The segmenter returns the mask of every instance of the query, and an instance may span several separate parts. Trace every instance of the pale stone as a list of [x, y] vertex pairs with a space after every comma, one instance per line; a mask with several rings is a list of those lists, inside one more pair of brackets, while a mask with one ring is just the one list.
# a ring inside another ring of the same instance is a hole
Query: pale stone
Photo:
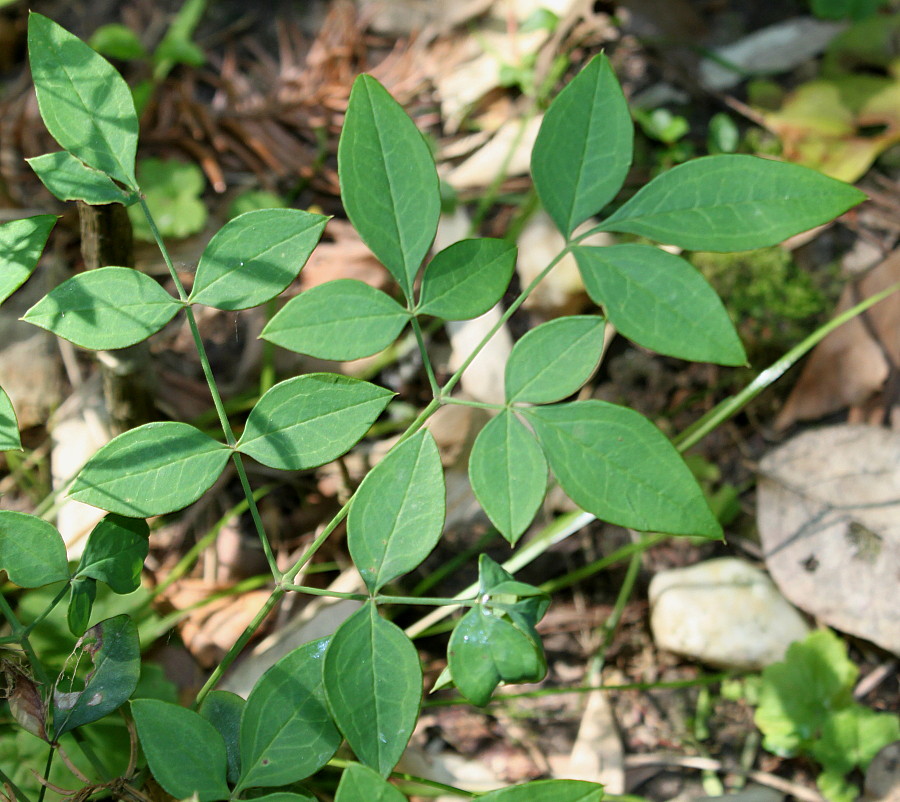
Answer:
[[783, 598], [765, 573], [738, 559], [724, 558], [704, 562], [694, 566], [661, 572], [651, 581], [649, 592], [653, 637], [658, 647], [716, 666], [749, 670], [757, 670], [782, 659], [788, 646], [806, 635], [809, 628], [799, 613]]

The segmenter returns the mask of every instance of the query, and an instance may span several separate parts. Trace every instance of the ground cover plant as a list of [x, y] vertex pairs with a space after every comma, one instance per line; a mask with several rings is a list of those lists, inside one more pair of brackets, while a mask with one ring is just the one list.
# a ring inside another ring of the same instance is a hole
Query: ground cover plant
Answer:
[[[47, 744], [48, 764], [74, 746], [92, 753], [83, 729], [110, 716], [123, 716], [135, 751], [123, 770], [113, 773], [96, 754], [98, 778], [85, 777], [83, 794], [139, 789], [149, 776], [176, 798], [311, 800], [326, 766], [342, 768], [335, 800], [403, 800], [388, 781], [417, 723], [423, 694], [421, 662], [409, 635], [383, 614], [392, 604], [465, 608], [450, 637], [444, 680], [475, 705], [486, 704], [499, 683], [541, 680], [547, 668], [536, 626], [551, 602], [547, 594], [481, 554], [477, 591], [462, 599], [399, 597], [383, 591], [422, 562], [441, 538], [445, 509], [444, 475], [435, 440], [423, 425], [441, 405], [474, 403], [452, 395], [466, 367], [566, 253], [574, 254], [589, 294], [605, 314], [567, 316], [541, 325], [517, 341], [505, 371], [505, 404], [478, 404], [496, 413], [474, 444], [468, 471], [476, 496], [500, 533], [515, 547], [544, 499], [550, 474], [574, 502], [595, 517], [643, 532], [721, 539], [723, 530], [679, 453], [748, 396], [712, 416], [674, 445], [649, 421], [631, 409], [597, 400], [569, 401], [600, 363], [607, 325], [644, 348], [683, 359], [739, 366], [747, 357], [720, 299], [691, 264], [651, 243], [728, 252], [764, 247], [834, 218], [865, 198], [857, 189], [798, 166], [736, 154], [692, 160], [658, 176], [584, 234], [573, 232], [616, 199], [631, 164], [633, 129], [627, 105], [607, 59], [599, 54], [561, 91], [547, 112], [531, 158], [537, 196], [567, 242], [554, 260], [508, 305], [496, 327], [442, 385], [430, 361], [421, 319], [468, 320], [496, 306], [508, 288], [515, 264], [516, 246], [502, 239], [468, 238], [439, 251], [423, 268], [435, 237], [441, 205], [439, 181], [429, 146], [403, 110], [374, 78], [362, 74], [353, 86], [338, 152], [342, 200], [351, 223], [397, 283], [394, 296], [354, 280], [333, 280], [287, 302], [261, 334], [271, 344], [323, 359], [356, 359], [384, 350], [409, 326], [418, 344], [433, 398], [294, 565], [279, 569], [247, 476], [246, 457], [275, 470], [301, 471], [331, 462], [363, 439], [394, 395], [377, 384], [330, 373], [303, 374], [277, 383], [260, 398], [236, 433], [220, 395], [193, 312], [198, 305], [236, 312], [270, 302], [295, 280], [327, 225], [326, 216], [293, 209], [263, 209], [240, 214], [216, 233], [202, 253], [189, 291], [179, 279], [135, 173], [138, 125], [131, 92], [103, 57], [43, 15], [30, 15], [29, 52], [41, 116], [62, 150], [29, 160], [40, 179], [60, 199], [139, 206], [167, 264], [175, 295], [140, 271], [112, 264], [77, 275], [50, 291], [23, 319], [87, 349], [120, 349], [145, 340], [182, 314], [191, 331], [223, 432], [219, 440], [182, 421], [157, 421], [125, 432], [100, 449], [76, 476], [68, 494], [109, 513], [92, 532], [78, 565], [69, 565], [60, 533], [40, 517], [0, 511], [0, 568], [21, 589], [57, 585], [53, 596], [28, 620], [4, 598], [0, 606], [10, 629], [2, 657], [11, 713], [23, 728]], [[101, 594], [127, 594], [137, 588], [148, 547], [147, 518], [181, 510], [208, 492], [230, 461], [239, 479], [273, 577], [270, 596], [188, 708], [139, 688], [141, 647], [137, 623], [124, 613], [90, 623]], [[367, 592], [338, 594], [363, 603], [330, 637], [302, 645], [264, 673], [246, 700], [215, 688], [225, 672], [286, 593], [322, 593], [296, 583], [299, 573], [345, 519], [350, 554]], [[9, 297], [33, 271], [55, 220], [43, 214], [0, 226], [0, 300]], [[603, 788], [593, 783], [549, 779], [489, 792], [484, 800], [554, 802], [600, 800]], [[32, 642], [40, 623], [60, 604], [77, 643], [64, 671], [55, 679]], [[0, 393], [0, 443], [9, 450], [21, 446], [12, 404]], [[635, 241], [603, 247], [582, 244], [596, 230], [634, 236]], [[29, 799], [5, 768], [0, 778], [17, 798]], [[357, 760], [334, 758], [344, 740]]]

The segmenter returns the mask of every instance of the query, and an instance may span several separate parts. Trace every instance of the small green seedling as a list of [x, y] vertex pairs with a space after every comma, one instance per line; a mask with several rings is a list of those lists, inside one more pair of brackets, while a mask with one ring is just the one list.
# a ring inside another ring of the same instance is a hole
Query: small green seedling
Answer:
[[[488, 238], [464, 239], [429, 258], [441, 210], [441, 191], [430, 147], [402, 108], [372, 76], [362, 74], [353, 85], [337, 155], [342, 198], [350, 222], [397, 283], [393, 294], [343, 279], [306, 291], [283, 306], [261, 334], [273, 344], [321, 358], [352, 359], [377, 353], [411, 328], [434, 396], [308, 549], [285, 571], [278, 566], [245, 470], [247, 457], [283, 472], [308, 470], [337, 459], [363, 439], [395, 394], [377, 384], [326, 372], [289, 377], [264, 392], [235, 436], [199, 334], [193, 307], [238, 311], [269, 303], [293, 283], [320, 239], [328, 218], [296, 209], [256, 209], [237, 216], [214, 235], [200, 257], [189, 293], [175, 271], [135, 168], [139, 119], [124, 79], [99, 54], [48, 18], [30, 15], [29, 53], [41, 116], [62, 150], [31, 162], [40, 178], [60, 198], [139, 206], [167, 264], [174, 294], [140, 271], [112, 264], [76, 275], [50, 291], [23, 319], [87, 349], [115, 349], [134, 345], [182, 315], [192, 333], [222, 430], [217, 438], [183, 421], [159, 421], [126, 431], [95, 453], [75, 477], [68, 495], [109, 513], [91, 533], [79, 565], [69, 566], [61, 536], [50, 523], [20, 512], [0, 511], [0, 567], [19, 588], [59, 587], [53, 600], [27, 624], [5, 599], [0, 601], [20, 662], [6, 674], [18, 678], [11, 711], [23, 727], [52, 751], [118, 709], [132, 723], [142, 762], [131, 762], [117, 782], [138, 785], [150, 774], [171, 796], [208, 802], [260, 798], [283, 802], [311, 801], [319, 772], [331, 761], [343, 768], [337, 802], [404, 799], [390, 778], [418, 721], [423, 689], [421, 660], [410, 636], [383, 614], [386, 605], [422, 603], [466, 608], [450, 638], [447, 679], [473, 704], [486, 705], [499, 682], [540, 681], [547, 667], [536, 626], [551, 600], [482, 555], [477, 593], [461, 600], [390, 596], [384, 590], [422, 563], [441, 537], [445, 518], [445, 478], [435, 440], [423, 424], [442, 405], [466, 402], [452, 394], [463, 372], [491, 337], [486, 337], [445, 383], [439, 384], [419, 318], [470, 319], [495, 306], [507, 291], [517, 256], [512, 243]], [[578, 505], [597, 518], [642, 531], [721, 539], [721, 527], [678, 451], [654, 424], [633, 410], [598, 400], [571, 400], [601, 361], [606, 323], [637, 344], [669, 356], [733, 365], [745, 364], [745, 351], [718, 296], [687, 260], [649, 244], [583, 245], [588, 234], [605, 230], [690, 249], [729, 251], [764, 247], [832, 219], [865, 199], [855, 188], [793, 165], [744, 156], [716, 156], [689, 162], [658, 176], [622, 205], [612, 206], [632, 165], [633, 127], [622, 91], [605, 55], [591, 60], [548, 107], [531, 159], [536, 194], [566, 240], [561, 252], [505, 309], [496, 332], [567, 253], [573, 255], [600, 314], [565, 317], [539, 326], [517, 341], [505, 370], [505, 398], [474, 444], [468, 472], [476, 495], [496, 527], [514, 548], [528, 528], [547, 491], [549, 474]], [[202, 498], [230, 462], [241, 484], [273, 577], [270, 596], [195, 698], [193, 709], [139, 694], [141, 638], [126, 614], [97, 618], [97, 593], [123, 594], [135, 589], [147, 547], [146, 518], [174, 512]], [[366, 589], [347, 596], [361, 605], [330, 637], [303, 645], [280, 660], [260, 679], [246, 700], [214, 689], [219, 679], [287, 593], [319, 592], [295, 582], [316, 551], [346, 518], [348, 548]], [[55, 218], [43, 215], [0, 225], [0, 300], [9, 296], [33, 271]], [[489, 792], [484, 802], [598, 802], [603, 792], [599, 784], [552, 779]], [[32, 645], [41, 620], [67, 600], [69, 628], [77, 639], [68, 669], [55, 678]], [[7, 449], [20, 447], [14, 412], [5, 394], [0, 397], [0, 441]], [[92, 788], [108, 788], [112, 773], [97, 754]], [[3, 767], [0, 777], [21, 800], [30, 800]], [[357, 763], [332, 758], [345, 741]], [[574, 230], [598, 213], [602, 219], [577, 237]]]

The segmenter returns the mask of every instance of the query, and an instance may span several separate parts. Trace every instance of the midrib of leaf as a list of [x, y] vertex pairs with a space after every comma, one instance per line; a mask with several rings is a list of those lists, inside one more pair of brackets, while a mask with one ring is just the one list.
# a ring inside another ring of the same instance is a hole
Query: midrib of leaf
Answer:
[[[218, 451], [229, 450], [227, 446], [212, 441], [217, 447], [200, 453], [196, 453], [179, 459], [162, 461], [155, 466], [144, 469], [129, 469], [127, 476], [118, 475], [107, 480], [95, 481], [83, 488], [75, 488], [72, 493], [78, 493], [84, 490], [92, 490], [98, 488], [104, 488], [117, 482], [132, 480], [136, 476], [158, 473], [160, 466], [173, 467], [182, 462], [181, 469], [183, 473], [187, 462], [200, 458], [204, 458]], [[120, 457], [122, 452], [113, 452], [113, 456]]]
[[502, 261], [504, 257], [508, 255], [508, 250], [502, 253], [489, 261], [479, 266], [477, 272], [471, 272], [464, 276], [462, 280], [445, 290], [433, 296], [423, 304], [425, 308], [445, 298], [449, 295], [459, 292], [461, 288], [473, 285], [477, 286], [481, 284], [481, 275], [490, 270], [492, 266], [498, 262]]
[[589, 115], [588, 129], [582, 138], [578, 164], [578, 174], [576, 182], [576, 191], [573, 193], [567, 216], [567, 226], [566, 239], [568, 240], [572, 232], [574, 210], [577, 204], [577, 200], [581, 192], [583, 182], [586, 176], [585, 165], [587, 150], [595, 122], [594, 105], [599, 87], [599, 80], [592, 81], [591, 96], [591, 111]]
[[[97, 123], [85, 99], [80, 92], [68, 69], [55, 40], [50, 36], [45, 42], [52, 49], [64, 75], [70, 86], [70, 90], [79, 100], [83, 109], [88, 113], [90, 124], [102, 141], [107, 145], [109, 152], [112, 156], [114, 161], [119, 167], [126, 178], [131, 174], [133, 168], [126, 167], [119, 158], [118, 149], [113, 147], [113, 143], [108, 140]], [[128, 185], [131, 190], [136, 191], [137, 187]]]
[[370, 662], [372, 666], [372, 671], [371, 676], [372, 680], [371, 695], [375, 712], [376, 731], [375, 735], [375, 739], [377, 746], [379, 769], [380, 773], [383, 748], [388, 745], [382, 743], [380, 736], [380, 731], [381, 711], [380, 698], [377, 692], [378, 683], [376, 673], [376, 656], [375, 641], [376, 623], [375, 618], [378, 614], [375, 605], [369, 601], [370, 637], [369, 636], [370, 653]]

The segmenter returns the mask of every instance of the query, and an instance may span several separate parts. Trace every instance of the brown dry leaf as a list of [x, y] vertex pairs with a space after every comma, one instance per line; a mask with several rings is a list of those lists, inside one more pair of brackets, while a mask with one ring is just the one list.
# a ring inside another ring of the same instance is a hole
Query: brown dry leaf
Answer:
[[359, 280], [379, 289], [387, 289], [391, 283], [389, 274], [359, 237], [349, 222], [335, 219], [328, 222], [327, 232], [333, 240], [319, 244], [300, 273], [300, 289], [308, 289], [329, 281], [346, 278]]
[[[830, 334], [815, 348], [805, 366], [797, 383], [775, 422], [776, 428], [783, 430], [797, 421], [817, 419], [849, 406], [862, 406], [880, 391], [888, 375], [889, 367], [887, 356], [894, 365], [900, 364], [900, 294], [894, 294], [858, 317], [845, 324]], [[837, 307], [838, 314], [900, 280], [900, 250], [896, 250], [858, 283], [845, 288]]]
[[761, 477], [758, 486], [758, 525], [768, 570], [784, 595], [796, 606], [840, 630], [869, 640], [900, 655], [900, 618], [897, 614], [896, 594], [900, 561], [900, 434], [879, 427], [847, 424], [804, 432], [767, 455], [760, 464]]

